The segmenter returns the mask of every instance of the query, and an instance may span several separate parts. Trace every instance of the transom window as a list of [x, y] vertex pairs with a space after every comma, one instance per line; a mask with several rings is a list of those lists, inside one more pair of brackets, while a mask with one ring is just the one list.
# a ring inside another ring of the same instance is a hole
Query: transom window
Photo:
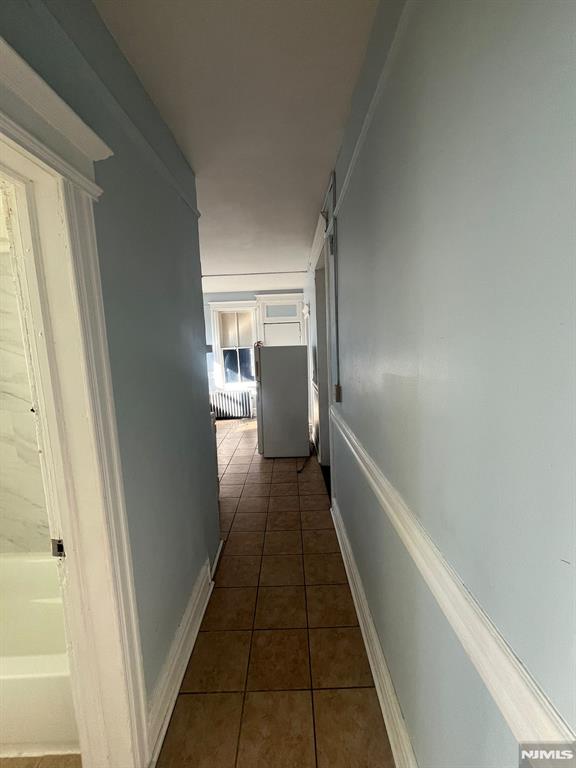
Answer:
[[223, 371], [225, 384], [254, 383], [253, 322], [253, 311], [247, 310], [245, 311], [225, 311], [219, 312], [220, 333], [220, 345], [223, 356]]

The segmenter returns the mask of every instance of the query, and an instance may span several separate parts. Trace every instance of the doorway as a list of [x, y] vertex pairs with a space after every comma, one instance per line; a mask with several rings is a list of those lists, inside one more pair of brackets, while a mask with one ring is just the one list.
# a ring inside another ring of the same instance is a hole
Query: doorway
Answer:
[[[13, 251], [16, 270], [6, 275], [20, 303], [25, 361], [20, 377], [29, 387], [22, 408], [36, 420], [35, 442], [28, 440], [29, 455], [40, 464], [42, 483], [36, 475], [35, 511], [45, 510], [45, 520], [35, 528], [43, 533], [42, 543], [28, 545], [34, 563], [14, 563], [10, 577], [22, 592], [16, 603], [29, 606], [24, 610], [11, 606], [22, 622], [32, 616], [30, 605], [39, 617], [50, 615], [54, 623], [33, 640], [50, 640], [46, 648], [31, 644], [22, 656], [0, 650], [11, 661], [4, 677], [12, 685], [15, 659], [30, 665], [43, 685], [52, 685], [48, 705], [39, 707], [47, 717], [66, 710], [66, 726], [46, 744], [38, 738], [45, 719], [23, 738], [2, 732], [1, 756], [59, 754], [57, 765], [78, 765], [80, 751], [83, 768], [106, 768], [117, 765], [139, 768], [147, 763], [150, 750], [143, 676], [111, 382], [93, 218], [93, 202], [102, 190], [23, 130], [5, 118], [0, 135], [0, 178], [4, 194], [5, 250]], [[2, 700], [3, 709], [13, 717], [32, 711], [31, 697], [19, 691], [16, 700]], [[36, 664], [49, 664], [50, 674], [44, 675]], [[65, 633], [57, 619], [59, 610], [64, 619]], [[41, 581], [46, 591], [39, 593], [34, 585]], [[43, 764], [40, 757], [31, 757], [34, 766]], [[30, 584], [22, 577], [30, 569]], [[31, 577], [43, 568], [45, 576]], [[18, 631], [18, 642], [27, 633]]]
[[0, 635], [0, 700], [2, 727], [0, 731], [0, 756], [74, 754], [80, 750], [73, 700], [60, 571], [61, 559], [52, 555], [52, 543], [60, 540], [59, 527], [50, 503], [49, 468], [46, 464], [46, 447], [49, 442], [39, 415], [41, 408], [38, 394], [42, 389], [34, 359], [34, 330], [32, 320], [33, 293], [38, 281], [25, 267], [26, 230], [30, 230], [30, 221], [12, 179], [0, 173], [0, 515], [0, 609], [2, 616]]
[[330, 452], [330, 433], [329, 400], [330, 390], [329, 373], [330, 369], [327, 324], [328, 315], [327, 310], [327, 278], [325, 246], [318, 261], [314, 274], [316, 337], [316, 363], [314, 367], [312, 384], [313, 390], [313, 396], [316, 400], [313, 411], [318, 414], [317, 435], [317, 449], [319, 462], [324, 472], [328, 474], [328, 486], [329, 484]]

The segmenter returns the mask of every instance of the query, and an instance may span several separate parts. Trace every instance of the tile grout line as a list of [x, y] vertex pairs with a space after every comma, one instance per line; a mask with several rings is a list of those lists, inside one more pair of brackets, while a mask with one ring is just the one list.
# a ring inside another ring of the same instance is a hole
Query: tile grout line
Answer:
[[[318, 688], [266, 688], [245, 690], [246, 693], [272, 693], [279, 692], [283, 693], [298, 692], [329, 691], [367, 690], [375, 689], [374, 685], [356, 685], [350, 686], [330, 686]], [[244, 693], [244, 690], [234, 689], [226, 689], [215, 691], [189, 691], [181, 692], [178, 696], [207, 696], [237, 693]]]
[[[304, 541], [302, 525], [302, 511], [300, 508], [300, 535], [302, 543], [302, 563], [304, 574], [304, 594], [306, 615], [307, 633], [308, 655], [310, 679], [310, 697], [312, 724], [314, 747], [314, 758], [316, 768], [318, 767], [318, 753], [315, 714], [313, 679], [312, 661], [310, 637], [310, 621], [308, 609], [308, 596], [305, 570], [304, 549]], [[301, 496], [298, 492], [299, 508]], [[298, 482], [298, 489], [300, 492], [300, 485]]]
[[[304, 689], [259, 689], [249, 692], [294, 691], [308, 691], [310, 695], [313, 741], [314, 739], [314, 759], [316, 768], [318, 764], [314, 702], [314, 692], [312, 674], [312, 667], [310, 637], [310, 626], [308, 608], [308, 597], [307, 590], [309, 586], [323, 586], [323, 583], [308, 585], [305, 572], [304, 533], [305, 531], [302, 526], [302, 511], [300, 499], [304, 496], [313, 494], [301, 493], [301, 487], [297, 477], [296, 487], [298, 502], [298, 518], [299, 524], [297, 528], [277, 529], [279, 531], [298, 531], [301, 545], [301, 552], [293, 554], [300, 557], [303, 574], [303, 584], [306, 624], [310, 686]], [[239, 750], [244, 718], [246, 700], [248, 692], [248, 683], [254, 636], [256, 629], [256, 617], [263, 564], [265, 542], [268, 531], [268, 521], [272, 496], [272, 479], [274, 468], [273, 463], [270, 483], [265, 483], [268, 493], [264, 495], [267, 499], [265, 526], [264, 531], [256, 531], [259, 533], [263, 533], [258, 576], [256, 588], [256, 595], [245, 678], [244, 682], [241, 712], [234, 764], [238, 768]], [[231, 523], [227, 533], [227, 539], [233, 528], [239, 513], [240, 502], [243, 497], [245, 487], [248, 482], [253, 459], [256, 452], [256, 448], [251, 455], [250, 461], [235, 508]], [[320, 555], [339, 554], [341, 557], [341, 549], [335, 552], [315, 552], [306, 554]], [[272, 627], [268, 629], [260, 628], [264, 631], [284, 630], [293, 628], [285, 628]], [[322, 627], [327, 629], [355, 626], [346, 624], [332, 627]], [[373, 686], [352, 686], [358, 688], [373, 688]], [[323, 690], [339, 690], [337, 687], [322, 689]], [[230, 472], [230, 460], [225, 471]], [[254, 533], [255, 531], [242, 531], [237, 533]], [[322, 495], [326, 494], [327, 490], [323, 482], [324, 489]], [[326, 585], [337, 586], [332, 582], [327, 582]], [[285, 586], [272, 584], [272, 588]], [[330, 529], [307, 529], [305, 530], [329, 530]], [[237, 446], [232, 456], [236, 455]], [[303, 629], [301, 626], [293, 629]], [[277, 554], [268, 556], [281, 556]], [[349, 585], [347, 581], [342, 583]]]
[[[243, 723], [246, 699], [247, 695], [248, 677], [249, 673], [252, 650], [256, 612], [258, 602], [260, 579], [260, 575], [262, 568], [262, 554], [261, 556], [258, 577], [258, 581], [256, 587], [256, 599], [254, 609], [248, 654], [245, 677], [244, 682], [244, 686], [238, 733], [234, 763], [235, 767], [238, 765], [240, 741], [242, 732]], [[251, 457], [253, 457], [256, 451], [254, 451]]]

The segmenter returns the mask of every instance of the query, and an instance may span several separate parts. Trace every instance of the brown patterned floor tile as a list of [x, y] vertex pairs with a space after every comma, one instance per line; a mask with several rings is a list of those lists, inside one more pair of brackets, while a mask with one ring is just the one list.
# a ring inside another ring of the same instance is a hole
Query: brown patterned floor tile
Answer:
[[363, 688], [359, 689], [314, 691], [314, 704], [318, 768], [395, 768], [395, 765], [376, 693], [374, 688]]
[[314, 688], [339, 688], [369, 686], [373, 685], [373, 680], [360, 629], [356, 627], [346, 627], [344, 628], [324, 628], [310, 629], [310, 651], [312, 670], [312, 683]]
[[302, 511], [309, 510], [330, 510], [330, 497], [326, 494], [314, 494], [312, 495], [304, 495], [300, 496], [300, 508]]
[[273, 692], [248, 692], [246, 696], [240, 734], [237, 768], [315, 768], [315, 754], [311, 695], [309, 691], [275, 691]]
[[241, 555], [258, 555], [262, 554], [264, 539], [264, 533], [256, 531], [246, 532], [231, 531], [228, 537], [224, 550], [223, 555], [227, 557]]
[[287, 496], [298, 496], [298, 484], [295, 482], [283, 482], [281, 483], [272, 483], [270, 490], [270, 494], [272, 497]]
[[262, 566], [260, 578], [260, 586], [283, 586], [300, 585], [304, 584], [304, 576], [302, 560], [302, 556], [296, 555], [280, 555], [276, 556], [264, 556], [262, 560]]
[[244, 690], [250, 648], [251, 636], [251, 631], [220, 631], [216, 632], [199, 632], [184, 678], [181, 689], [182, 692], [227, 692]]
[[243, 587], [241, 588], [217, 588], [213, 590], [201, 625], [201, 631], [214, 630], [252, 630], [256, 601], [257, 587]]
[[340, 554], [312, 554], [308, 555], [304, 555], [304, 566], [306, 582], [307, 585], [323, 584], [347, 584], [347, 577], [342, 558]]
[[[310, 529], [333, 529], [334, 526], [331, 514], [328, 510], [301, 510], [301, 522], [303, 530]], [[301, 497], [301, 501], [306, 498], [313, 498], [311, 497]]]
[[310, 627], [327, 627], [354, 626], [358, 624], [357, 617], [351, 593], [347, 584], [310, 586], [306, 587], [308, 623]]
[[215, 584], [219, 587], [231, 587], [254, 586], [258, 585], [261, 561], [261, 556], [223, 556], [220, 560], [215, 577]]
[[339, 553], [340, 551], [338, 540], [334, 530], [326, 529], [328, 530], [305, 530], [302, 535], [303, 541], [303, 552], [309, 554], [334, 553]]
[[279, 629], [273, 630], [254, 631], [253, 635], [247, 683], [247, 690], [282, 690], [310, 688], [308, 637], [306, 629]]
[[298, 511], [300, 507], [299, 502], [299, 496], [281, 496], [279, 497], [271, 497], [270, 499], [268, 511], [271, 512]]
[[293, 531], [268, 531], [265, 535], [263, 554], [267, 555], [279, 555], [302, 554], [302, 542], [301, 533], [298, 529]]
[[232, 531], [263, 531], [266, 529], [267, 515], [266, 513], [242, 513], [240, 512], [235, 515], [232, 527]]
[[306, 599], [304, 587], [300, 586], [274, 587], [260, 587], [258, 591], [254, 629], [302, 628], [307, 626]]
[[156, 768], [234, 768], [242, 709], [243, 693], [181, 694], [177, 700], [165, 741]]
[[268, 514], [267, 525], [267, 531], [282, 530], [300, 530], [300, 513], [297, 511], [279, 511], [277, 512], [271, 512]]

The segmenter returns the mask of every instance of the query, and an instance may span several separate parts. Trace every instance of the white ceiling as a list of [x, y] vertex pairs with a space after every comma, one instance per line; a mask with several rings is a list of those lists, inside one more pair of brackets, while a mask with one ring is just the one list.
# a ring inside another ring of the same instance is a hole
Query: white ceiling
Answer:
[[[98, 10], [167, 123], [196, 174], [199, 204], [202, 271], [205, 276], [244, 273], [297, 272], [305, 270], [322, 200], [339, 147], [353, 89], [363, 57], [378, 0], [95, 0]], [[261, 287], [295, 287], [302, 284], [300, 275], [252, 278]], [[218, 277], [204, 281], [209, 290], [231, 290], [238, 280]]]

